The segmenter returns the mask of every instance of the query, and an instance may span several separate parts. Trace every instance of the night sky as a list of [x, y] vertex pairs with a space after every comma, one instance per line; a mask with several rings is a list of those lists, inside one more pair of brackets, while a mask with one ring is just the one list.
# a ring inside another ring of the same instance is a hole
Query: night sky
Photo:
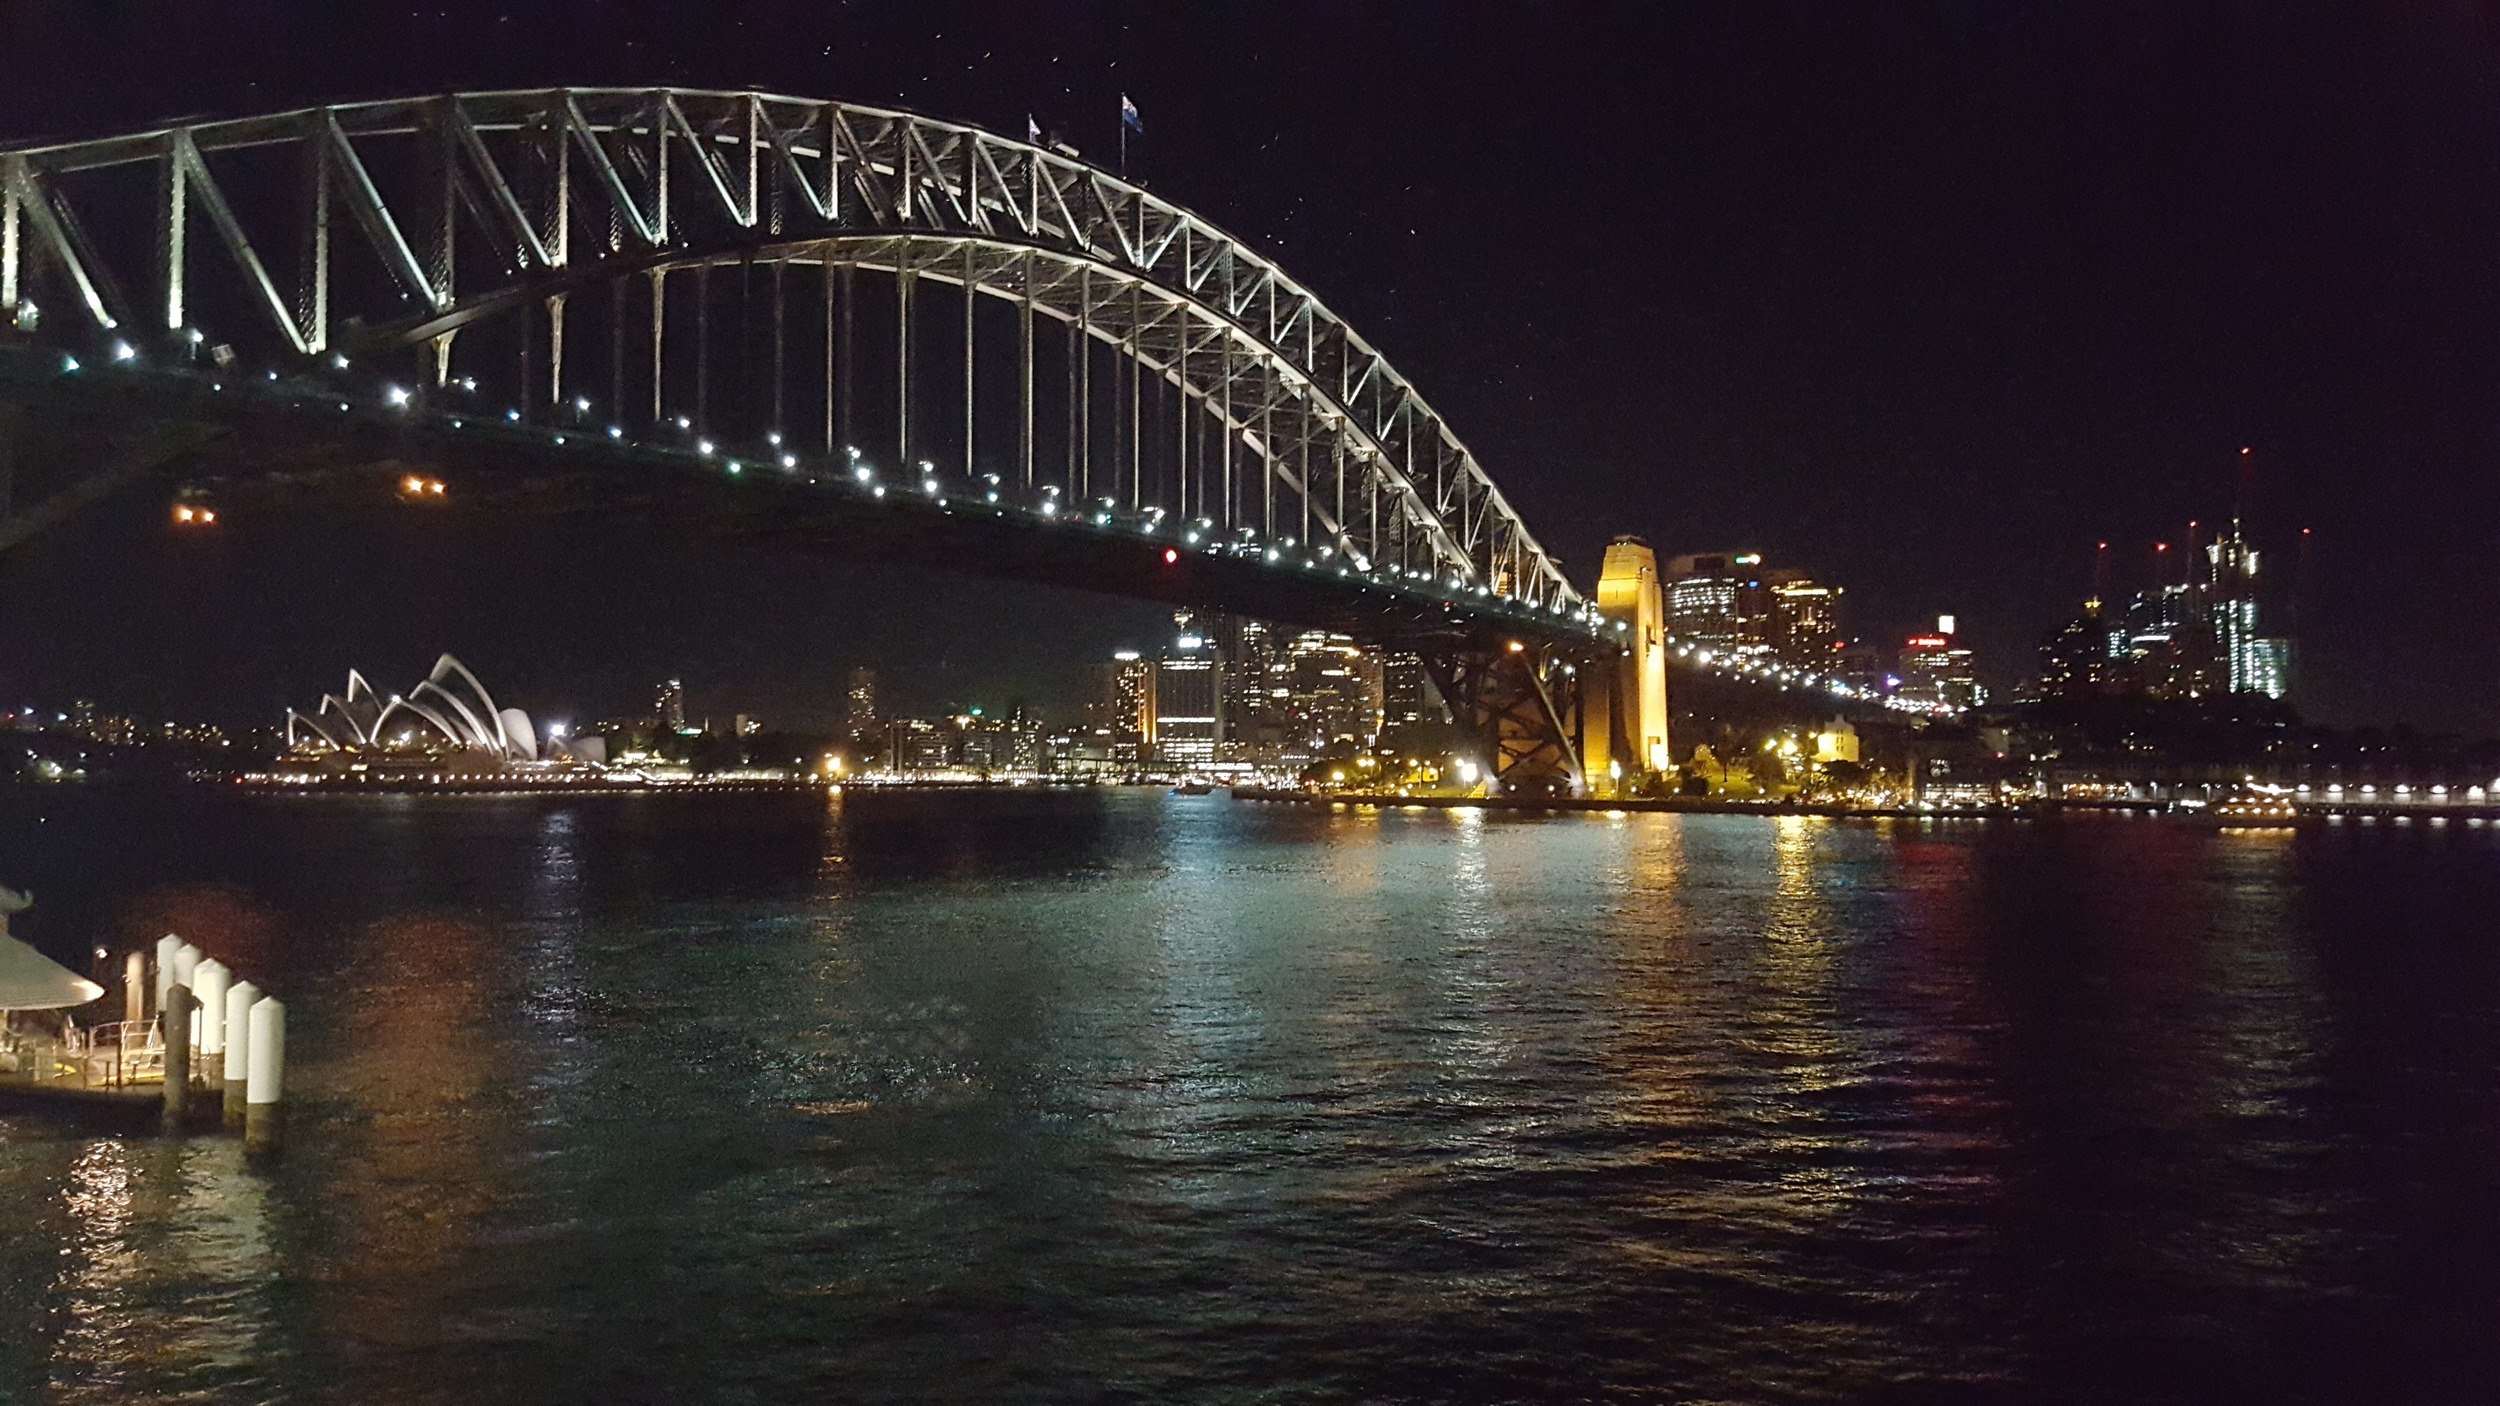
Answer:
[[[1148, 182], [1267, 250], [1361, 329], [1454, 423], [1532, 525], [1584, 582], [1609, 535], [1637, 531], [1664, 552], [1749, 547], [1847, 586], [1854, 632], [1893, 636], [1940, 610], [1956, 613], [2000, 687], [2031, 670], [2033, 645], [2090, 589], [2094, 541], [2110, 539], [2120, 586], [2139, 585], [2152, 543], [2229, 514], [2240, 446], [2257, 451], [2251, 527], [2288, 573], [2299, 528], [2317, 532], [2301, 600], [2302, 710], [2327, 721], [2500, 732], [2500, 445], [2500, 31], [2469, 6], [2414, 6], [2404, 18], [2330, 6], [1324, 5], [515, 4], [500, 6], [0, 4], [0, 140], [110, 131], [155, 120], [462, 88], [653, 83], [768, 89], [905, 106], [1019, 135], [1027, 112], [1109, 160], [1123, 90], [1144, 113]], [[159, 499], [102, 510], [0, 567], [0, 695], [13, 704], [67, 698], [250, 724], [316, 698], [352, 665], [401, 687], [447, 647], [542, 717], [637, 709], [654, 677], [682, 672], [699, 712], [831, 717], [843, 668], [876, 663], [903, 704], [1072, 700], [1076, 663], [1154, 634], [1153, 610], [1038, 591], [689, 548], [681, 556], [509, 528], [446, 538], [395, 523], [250, 522], [212, 546], [168, 543]]]

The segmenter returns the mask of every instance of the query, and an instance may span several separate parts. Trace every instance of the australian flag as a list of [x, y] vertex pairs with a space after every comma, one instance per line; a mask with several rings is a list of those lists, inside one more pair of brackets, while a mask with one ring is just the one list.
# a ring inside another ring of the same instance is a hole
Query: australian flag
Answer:
[[1124, 92], [1121, 98], [1121, 119], [1125, 127], [1142, 135], [1143, 131], [1142, 119], [1136, 106]]

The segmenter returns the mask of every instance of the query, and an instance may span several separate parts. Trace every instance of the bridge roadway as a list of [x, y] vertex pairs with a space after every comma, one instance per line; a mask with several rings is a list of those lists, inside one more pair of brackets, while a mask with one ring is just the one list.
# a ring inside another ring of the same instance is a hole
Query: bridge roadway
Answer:
[[125, 451], [144, 456], [151, 441], [178, 451], [149, 474], [227, 504], [291, 493], [392, 508], [403, 477], [446, 477], [450, 496], [425, 511], [483, 511], [628, 523], [764, 547], [1027, 581], [1336, 631], [1386, 648], [1425, 651], [1506, 649], [1513, 640], [1575, 659], [1618, 649], [1616, 624], [1381, 565], [1361, 569], [1333, 548], [1228, 539], [1155, 513], [1065, 502], [1057, 492], [1026, 493], [993, 483], [947, 488], [934, 477], [906, 482], [843, 462], [705, 452], [690, 443], [645, 445], [592, 428], [546, 427], [455, 407], [431, 410], [316, 377], [237, 376], [86, 362], [47, 350], [0, 346], [0, 397], [43, 403], [59, 435], [125, 435], [144, 422], [155, 434]]

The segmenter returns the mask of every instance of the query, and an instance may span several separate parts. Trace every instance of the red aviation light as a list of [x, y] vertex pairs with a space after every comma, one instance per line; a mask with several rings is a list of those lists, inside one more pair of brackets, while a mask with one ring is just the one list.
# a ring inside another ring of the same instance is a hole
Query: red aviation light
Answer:
[[1178, 563], [1179, 557], [1178, 549], [1166, 548], [1161, 555], [1165, 564], [1169, 565]]

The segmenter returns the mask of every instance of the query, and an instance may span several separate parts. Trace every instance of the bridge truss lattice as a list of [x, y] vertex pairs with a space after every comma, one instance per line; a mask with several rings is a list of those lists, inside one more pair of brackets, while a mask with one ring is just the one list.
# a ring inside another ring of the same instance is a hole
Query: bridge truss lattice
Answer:
[[1605, 627], [1441, 414], [1317, 296], [1208, 220], [1066, 152], [900, 111], [750, 92], [568, 89], [454, 95], [313, 109], [0, 151], [0, 330], [83, 356], [320, 375], [413, 414], [464, 415], [687, 452], [760, 470], [822, 468], [928, 495], [979, 493], [1080, 520], [1342, 573], [1595, 638]]

